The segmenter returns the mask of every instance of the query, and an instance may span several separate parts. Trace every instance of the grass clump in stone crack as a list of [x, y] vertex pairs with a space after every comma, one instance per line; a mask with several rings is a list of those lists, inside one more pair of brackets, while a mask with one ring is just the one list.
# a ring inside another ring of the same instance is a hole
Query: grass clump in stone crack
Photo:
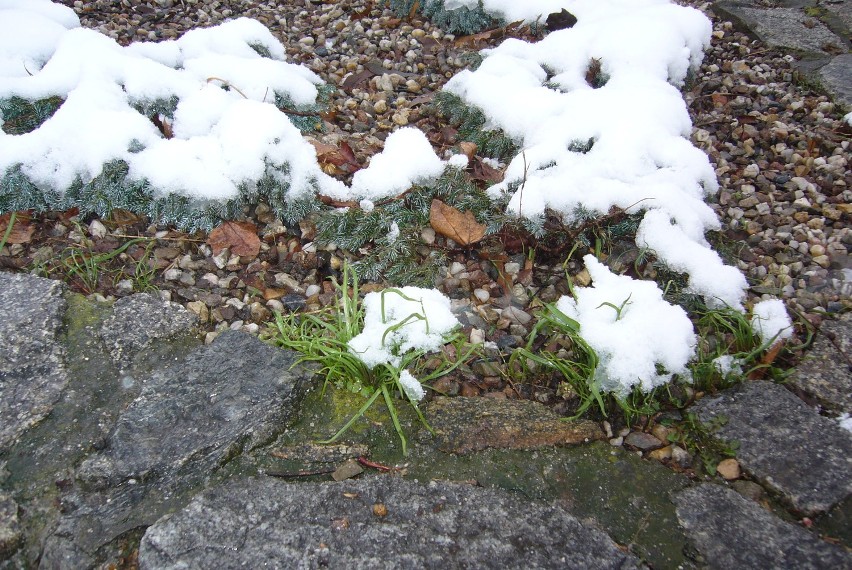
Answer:
[[[449, 309], [449, 300], [435, 290], [422, 289], [414, 287], [390, 288], [360, 296], [357, 272], [346, 262], [342, 270], [342, 281], [334, 284], [339, 297], [338, 303], [315, 312], [276, 314], [274, 341], [276, 345], [303, 353], [300, 362], [316, 362], [320, 367], [318, 373], [327, 382], [362, 395], [366, 401], [337, 432], [323, 443], [335, 442], [361, 418], [381, 396], [386, 405], [401, 443], [403, 453], [407, 453], [407, 441], [399, 420], [395, 402], [402, 401], [411, 405], [426, 428], [431, 430], [417, 404], [425, 395], [423, 385], [452, 371], [477, 353], [479, 347], [467, 344], [458, 327], [458, 322]], [[435, 355], [427, 363], [426, 355]]]

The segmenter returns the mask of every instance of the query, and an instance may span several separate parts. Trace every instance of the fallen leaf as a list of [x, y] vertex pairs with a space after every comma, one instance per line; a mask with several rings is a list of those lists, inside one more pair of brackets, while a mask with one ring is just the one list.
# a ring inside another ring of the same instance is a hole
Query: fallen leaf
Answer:
[[339, 147], [313, 140], [309, 140], [315, 149], [319, 165], [326, 174], [335, 175], [351, 174], [361, 169], [361, 165], [357, 161], [351, 148], [345, 141], [341, 143]]
[[172, 126], [167, 117], [166, 117], [161, 114], [156, 114], [151, 119], [154, 124], [163, 135], [167, 139], [172, 139], [174, 135]]
[[458, 144], [461, 151], [469, 160], [473, 159], [478, 147], [475, 143], [468, 141], [464, 141]]
[[[31, 217], [29, 213], [21, 211], [22, 212], [16, 212], [16, 216], [9, 235], [6, 241], [7, 244], [22, 244], [30, 242], [36, 227], [31, 223]], [[8, 228], [11, 215], [11, 213], [7, 213], [0, 216], [0, 240], [4, 236]]]
[[715, 107], [721, 107], [725, 106], [728, 102], [728, 97], [724, 94], [719, 93], [715, 93], [711, 95], [711, 99]]
[[436, 232], [445, 237], [452, 239], [460, 245], [464, 247], [481, 241], [486, 233], [486, 226], [477, 222], [472, 212], [463, 212], [437, 199], [433, 199], [430, 210], [430, 224]]
[[226, 221], [210, 232], [207, 242], [212, 248], [214, 255], [218, 255], [224, 248], [230, 248], [231, 253], [241, 256], [252, 257], [258, 255], [260, 248], [260, 239], [257, 234], [257, 228], [253, 223], [245, 222]]
[[346, 77], [341, 85], [342, 90], [351, 93], [353, 88], [366, 86], [369, 80], [369, 79], [375, 75], [370, 69], [365, 69], [359, 72], [354, 73]]
[[473, 169], [472, 180], [479, 180], [491, 184], [502, 182], [504, 175], [504, 171], [492, 167], [477, 157], [473, 162]]
[[486, 43], [491, 40], [499, 39], [504, 37], [511, 33], [520, 27], [523, 22], [521, 20], [507, 24], [506, 26], [489, 30], [474, 34], [464, 36], [457, 38], [454, 42], [455, 47], [475, 47], [477, 44]]

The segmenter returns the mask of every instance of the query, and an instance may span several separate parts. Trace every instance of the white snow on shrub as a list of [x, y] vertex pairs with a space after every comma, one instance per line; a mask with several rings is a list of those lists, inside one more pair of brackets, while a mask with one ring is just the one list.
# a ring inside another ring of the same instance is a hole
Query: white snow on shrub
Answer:
[[[700, 11], [659, 1], [505, 2], [485, 1], [484, 8], [504, 10], [507, 20], [524, 19], [566, 8], [579, 18], [574, 27], [553, 32], [536, 44], [510, 38], [496, 48], [482, 51], [485, 59], [476, 71], [461, 71], [444, 88], [485, 111], [489, 128], [501, 128], [523, 148], [509, 164], [504, 181], [488, 189], [494, 199], [508, 192], [512, 184], [521, 186], [511, 196], [508, 211], [530, 218], [541, 216], [547, 207], [559, 212], [569, 224], [588, 216], [606, 215], [614, 205], [631, 213], [647, 210], [641, 247], [651, 247], [661, 261], [689, 274], [691, 289], [713, 305], [726, 304], [740, 309], [746, 283], [737, 269], [725, 267], [703, 238], [706, 231], [720, 228], [719, 219], [703, 199], [718, 190], [715, 173], [705, 153], [690, 144], [691, 122], [679, 89], [691, 69], [699, 66], [710, 40], [712, 25]], [[594, 89], [585, 79], [592, 60], [598, 60], [606, 84]]]
[[350, 351], [371, 368], [384, 364], [398, 367], [404, 354], [412, 350], [437, 351], [445, 344], [445, 336], [460, 324], [451, 311], [450, 300], [437, 290], [407, 286], [402, 288], [368, 293], [363, 300], [365, 315], [363, 331], [348, 342]]
[[[439, 176], [444, 167], [423, 133], [409, 127], [389, 135], [384, 151], [373, 157], [369, 167], [357, 173], [352, 188], [325, 174], [317, 163], [315, 151], [283, 112], [274, 105], [276, 92], [286, 96], [294, 106], [315, 104], [321, 79], [304, 66], [287, 63], [285, 49], [269, 30], [257, 21], [241, 18], [212, 27], [189, 31], [177, 40], [135, 43], [124, 47], [94, 30], [82, 29], [73, 10], [42, 0], [0, 0], [0, 98], [17, 96], [33, 100], [56, 95], [66, 100], [54, 115], [31, 133], [13, 136], [0, 133], [0, 172], [19, 164], [23, 173], [39, 187], [62, 192], [79, 179], [86, 183], [101, 173], [103, 164], [118, 159], [129, 163], [131, 179], [148, 180], [158, 195], [174, 193], [201, 200], [222, 200], [237, 197], [241, 183], [249, 186], [269, 172], [288, 185], [291, 198], [315, 191], [337, 199], [382, 198], [402, 193], [413, 184]], [[171, 126], [174, 137], [168, 140], [135, 106], [174, 97], [179, 100]]]
[[557, 303], [557, 308], [580, 324], [579, 334], [599, 356], [597, 375], [602, 390], [625, 396], [636, 384], [645, 392], [670, 381], [674, 374], [688, 376], [687, 363], [694, 353], [696, 340], [692, 324], [684, 310], [665, 301], [662, 292], [654, 282], [634, 280], [628, 276], [615, 275], [592, 255], [585, 255], [584, 261], [593, 281], [593, 286], [575, 288], [576, 299], [569, 296], [562, 296]]
[[783, 302], [779, 299], [768, 299], [755, 304], [752, 311], [751, 325], [756, 334], [758, 334], [764, 344], [773, 343], [791, 337], [793, 333], [792, 324]]
[[420, 381], [416, 378], [407, 370], [403, 370], [400, 374], [399, 381], [405, 393], [411, 400], [418, 401], [422, 400], [425, 395], [425, 392]]
[[367, 168], [357, 171], [353, 177], [351, 190], [355, 195], [374, 199], [399, 195], [409, 189], [415, 183], [438, 177], [444, 169], [444, 164], [434, 152], [431, 145], [423, 132], [411, 127], [406, 127], [393, 132], [386, 140], [384, 150], [372, 158]]

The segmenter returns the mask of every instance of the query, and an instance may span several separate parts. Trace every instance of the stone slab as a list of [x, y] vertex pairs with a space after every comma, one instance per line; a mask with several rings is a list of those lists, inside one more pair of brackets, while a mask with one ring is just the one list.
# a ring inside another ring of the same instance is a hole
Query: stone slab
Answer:
[[825, 88], [837, 99], [838, 99], [848, 108], [852, 107], [852, 54], [847, 53], [836, 56], [826, 65], [819, 69], [818, 76]]
[[113, 314], [103, 322], [100, 332], [100, 337], [107, 346], [114, 360], [118, 363], [125, 366], [129, 365], [136, 354], [150, 345], [155, 339], [165, 339], [190, 331], [197, 321], [197, 317], [188, 311], [180, 304], [166, 301], [147, 293], [139, 293], [117, 300], [113, 307]]
[[502, 400], [486, 398], [438, 397], [429, 403], [425, 411], [427, 419], [435, 433], [440, 449], [447, 453], [468, 453], [488, 448], [511, 449], [532, 449], [546, 446], [579, 444], [602, 439], [606, 436], [597, 423], [588, 420], [566, 421], [539, 403], [530, 401]]
[[852, 359], [852, 313], [847, 313], [834, 320], [824, 320], [812, 348], [790, 376], [790, 384], [813, 399], [825, 408], [852, 414]]
[[716, 2], [713, 7], [716, 12], [756, 35], [760, 40], [771, 46], [795, 51], [822, 53], [829, 57], [845, 50], [848, 42], [834, 33], [818, 19], [807, 15], [801, 6], [766, 7], [759, 2], [742, 0]]
[[0, 273], [0, 370], [0, 451], [8, 447], [22, 433], [40, 421], [50, 412], [68, 381], [65, 364], [65, 350], [59, 342], [66, 305], [63, 295], [66, 287], [60, 282], [26, 274]]
[[802, 527], [784, 521], [754, 502], [724, 486], [707, 483], [680, 492], [675, 497], [677, 515], [690, 540], [702, 557], [701, 563], [710, 568], [794, 568], [798, 570], [812, 570], [852, 568], [852, 555], [839, 546], [826, 543]]
[[146, 531], [139, 549], [139, 569], [216, 568], [258, 568], [262, 567], [355, 569], [380, 568], [410, 569], [481, 568], [638, 568], [638, 559], [620, 549], [604, 532], [586, 525], [561, 508], [518, 498], [505, 492], [443, 482], [418, 483], [391, 476], [380, 476], [356, 481], [294, 484], [270, 478], [244, 479], [204, 492], [182, 511], [162, 519]]
[[140, 394], [119, 417], [102, 450], [85, 460], [77, 471], [75, 488], [63, 497], [66, 514], [45, 547], [41, 564], [54, 568], [78, 568], [92, 565], [98, 550], [125, 532], [151, 524], [164, 514], [182, 507], [222, 467], [241, 454], [270, 441], [292, 421], [312, 371], [303, 366], [293, 366], [298, 354], [270, 346], [245, 333], [226, 330], [210, 345], [197, 348], [183, 360], [155, 371], [145, 380]]
[[737, 457], [742, 467], [765, 486], [775, 491], [795, 510], [805, 515], [812, 515], [825, 512], [852, 493], [852, 434], [844, 430], [834, 421], [819, 414], [782, 386], [764, 381], [751, 381], [729, 390], [718, 397], [701, 399], [693, 408], [703, 423], [717, 416], [725, 416], [728, 422], [715, 434], [721, 439], [739, 441]]

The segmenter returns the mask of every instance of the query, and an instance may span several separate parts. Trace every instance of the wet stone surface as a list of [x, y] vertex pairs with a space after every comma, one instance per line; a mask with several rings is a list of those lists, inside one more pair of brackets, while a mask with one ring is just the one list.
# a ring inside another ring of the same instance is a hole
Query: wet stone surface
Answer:
[[807, 515], [825, 512], [852, 493], [852, 434], [838, 426], [835, 421], [821, 416], [782, 386], [763, 381], [752, 381], [730, 390], [718, 397], [701, 400], [692, 408], [704, 423], [719, 415], [728, 419], [715, 435], [726, 440], [739, 441], [737, 457], [742, 467], [763, 484], [781, 495], [795, 510]]
[[852, 555], [841, 547], [820, 540], [804, 528], [782, 520], [758, 504], [723, 486], [712, 484], [703, 484], [680, 492], [675, 497], [678, 517], [686, 529], [688, 536], [706, 565], [711, 568], [791, 568], [803, 569], [852, 568]]
[[268, 478], [239, 480], [203, 493], [181, 512], [163, 519], [147, 531], [140, 546], [139, 561], [140, 569], [200, 567], [260, 567], [273, 560], [282, 567], [368, 568], [372, 567], [417, 568], [477, 567], [594, 568], [638, 568], [638, 559], [620, 550], [604, 533], [585, 524], [559, 507], [521, 500], [506, 493], [459, 484], [436, 482], [426, 484], [382, 476], [342, 483], [290, 484]]
[[852, 313], [847, 313], [834, 320], [827, 320], [822, 323], [818, 336], [809, 352], [790, 377], [790, 384], [827, 409], [852, 414]]
[[458, 397], [454, 398], [437, 398], [430, 403], [425, 411], [427, 419], [434, 430], [439, 449], [447, 453], [466, 453], [491, 447], [509, 449], [532, 449], [545, 446], [579, 444], [604, 439], [604, 434], [598, 424], [589, 420], [566, 421], [537, 402]]
[[151, 294], [140, 293], [123, 298], [115, 302], [112, 315], [103, 323], [100, 333], [101, 338], [110, 349], [111, 355], [117, 363], [128, 365], [133, 359], [134, 355], [149, 346], [155, 339], [166, 338], [189, 332], [198, 319], [180, 304], [162, 300]]
[[84, 461], [75, 476], [80, 487], [62, 497], [69, 513], [61, 519], [57, 530], [47, 542], [41, 562], [66, 568], [89, 566], [95, 560], [98, 549], [129, 530], [154, 523], [157, 518], [186, 502], [203, 483], [232, 458], [272, 439], [291, 419], [309, 373], [303, 368], [290, 369], [297, 356], [264, 344], [246, 333], [225, 332], [211, 345], [199, 348], [180, 361], [167, 368], [153, 372], [145, 381], [141, 393], [120, 416], [102, 451]]
[[0, 273], [0, 373], [0, 451], [9, 446], [17, 436], [47, 415], [67, 382], [65, 366], [65, 350], [56, 342], [61, 333], [62, 321], [65, 305], [63, 294], [65, 287], [59, 282], [32, 276]]

